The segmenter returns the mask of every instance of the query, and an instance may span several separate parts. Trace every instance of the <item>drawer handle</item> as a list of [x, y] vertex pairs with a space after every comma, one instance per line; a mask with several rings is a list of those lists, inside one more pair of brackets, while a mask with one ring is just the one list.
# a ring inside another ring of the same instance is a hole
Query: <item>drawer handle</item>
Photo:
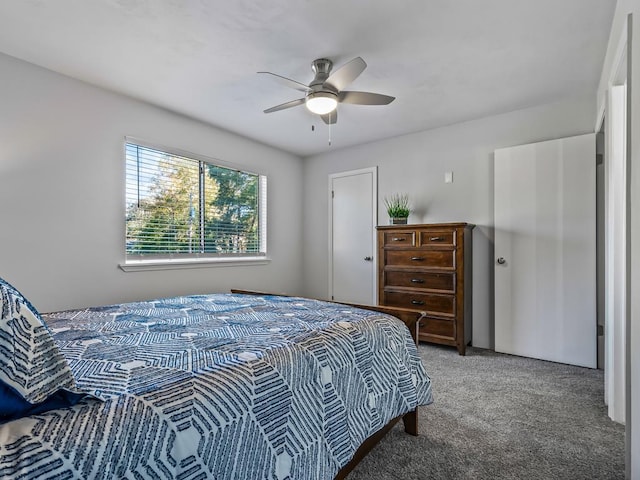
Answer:
[[411, 260], [414, 261], [423, 261], [424, 259], [424, 257], [411, 257]]
[[393, 236], [392, 241], [404, 241], [407, 240], [403, 237], [394, 237]]
[[413, 278], [412, 280], [411, 278], [411, 282], [414, 283], [420, 284], [424, 283], [424, 280], [422, 279]]
[[423, 301], [417, 300], [413, 300], [410, 302], [414, 305], [423, 305], [426, 303]]
[[440, 236], [438, 237], [430, 237], [429, 240], [433, 242], [443, 241], [444, 239], [445, 238]]

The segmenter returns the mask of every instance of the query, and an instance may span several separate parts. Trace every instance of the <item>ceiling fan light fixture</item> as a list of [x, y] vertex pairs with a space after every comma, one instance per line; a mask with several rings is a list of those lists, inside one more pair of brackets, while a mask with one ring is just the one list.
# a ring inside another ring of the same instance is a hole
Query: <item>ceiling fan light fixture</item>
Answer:
[[312, 63], [312, 70], [316, 76], [308, 85], [271, 72], [257, 72], [264, 74], [268, 74], [289, 87], [304, 92], [305, 96], [264, 110], [265, 114], [276, 112], [305, 104], [308, 110], [314, 114], [320, 116], [323, 122], [329, 125], [336, 124], [338, 115], [336, 109], [338, 103], [357, 105], [389, 105], [396, 97], [369, 92], [344, 90], [364, 71], [367, 65], [361, 57], [357, 57], [332, 72], [332, 61], [325, 58], [316, 59]]
[[322, 115], [328, 114], [336, 109], [338, 101], [337, 99], [337, 95], [330, 92], [320, 91], [309, 94], [306, 98], [305, 103], [308, 110], [315, 114]]

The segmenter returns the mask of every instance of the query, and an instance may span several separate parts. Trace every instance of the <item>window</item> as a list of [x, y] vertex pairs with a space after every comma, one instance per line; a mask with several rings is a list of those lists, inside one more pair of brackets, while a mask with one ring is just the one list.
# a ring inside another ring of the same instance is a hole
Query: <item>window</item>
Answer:
[[126, 155], [126, 254], [127, 264], [148, 261], [167, 263], [182, 260], [187, 263], [217, 260], [265, 257], [266, 250], [266, 177], [256, 174], [214, 164], [210, 160], [175, 151], [171, 152], [132, 142], [128, 140], [125, 145]]

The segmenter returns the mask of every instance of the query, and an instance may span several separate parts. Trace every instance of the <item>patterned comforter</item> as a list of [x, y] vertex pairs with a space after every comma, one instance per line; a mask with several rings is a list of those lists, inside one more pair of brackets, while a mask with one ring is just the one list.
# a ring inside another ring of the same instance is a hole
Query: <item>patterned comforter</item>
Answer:
[[430, 382], [408, 331], [398, 319], [378, 313], [303, 298], [217, 294], [164, 299], [43, 315], [76, 378], [78, 387], [97, 397], [84, 399], [78, 405], [16, 420], [0, 426], [0, 478], [23, 479], [253, 479], [332, 479], [364, 440], [399, 415], [432, 401]]

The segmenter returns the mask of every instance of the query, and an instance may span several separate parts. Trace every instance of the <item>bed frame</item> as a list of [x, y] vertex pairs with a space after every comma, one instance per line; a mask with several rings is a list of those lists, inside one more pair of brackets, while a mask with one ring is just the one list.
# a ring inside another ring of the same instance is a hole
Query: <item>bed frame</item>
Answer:
[[[418, 426], [418, 415], [417, 408], [404, 415], [394, 418], [385, 426], [365, 440], [352, 457], [351, 461], [342, 468], [335, 477], [335, 480], [343, 480], [360, 462], [386, 434], [402, 417], [406, 433], [417, 437], [419, 433]], [[418, 345], [419, 321], [426, 313], [404, 308], [384, 306], [374, 306], [340, 302], [329, 302], [332, 303], [337, 303], [363, 309], [375, 311], [391, 315], [403, 321], [408, 328], [414, 340]], [[231, 293], [238, 294], [279, 296], [291, 296], [291, 295], [239, 289], [231, 289]]]

